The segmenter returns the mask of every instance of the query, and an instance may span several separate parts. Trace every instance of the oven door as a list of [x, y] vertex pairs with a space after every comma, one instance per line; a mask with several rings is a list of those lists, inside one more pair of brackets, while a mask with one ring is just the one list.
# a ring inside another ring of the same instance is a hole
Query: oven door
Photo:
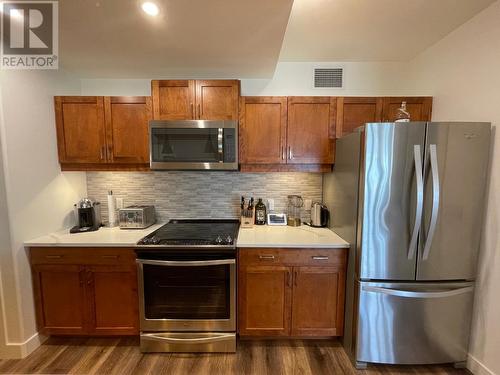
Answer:
[[140, 326], [142, 332], [181, 331], [187, 332], [191, 331], [234, 332], [236, 328], [236, 302], [235, 273], [236, 262], [234, 258], [228, 259], [188, 260], [177, 260], [137, 259], [140, 309]]
[[150, 121], [150, 163], [151, 169], [162, 170], [166, 169], [189, 170], [238, 170], [238, 136], [237, 121], [181, 120], [183, 121]]

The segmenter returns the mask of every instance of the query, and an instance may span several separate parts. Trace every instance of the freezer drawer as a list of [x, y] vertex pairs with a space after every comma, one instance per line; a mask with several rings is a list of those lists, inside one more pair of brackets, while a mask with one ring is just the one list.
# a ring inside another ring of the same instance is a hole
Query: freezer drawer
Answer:
[[368, 362], [398, 364], [425, 364], [459, 362], [466, 361], [472, 310], [474, 284], [470, 282], [456, 283], [386, 283], [358, 282], [360, 294], [359, 307], [358, 341], [356, 357], [357, 362]]

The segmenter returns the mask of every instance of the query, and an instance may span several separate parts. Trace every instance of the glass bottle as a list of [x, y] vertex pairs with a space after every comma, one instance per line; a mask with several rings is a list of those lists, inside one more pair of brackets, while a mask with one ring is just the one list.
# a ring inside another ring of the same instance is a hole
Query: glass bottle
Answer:
[[259, 225], [263, 225], [266, 224], [266, 207], [264, 203], [262, 202], [262, 198], [259, 198], [257, 203], [255, 206], [255, 224]]
[[404, 100], [401, 104], [401, 105], [400, 109], [399, 107], [396, 113], [396, 118], [395, 122], [409, 122], [410, 120], [410, 115], [406, 107], [406, 103]]

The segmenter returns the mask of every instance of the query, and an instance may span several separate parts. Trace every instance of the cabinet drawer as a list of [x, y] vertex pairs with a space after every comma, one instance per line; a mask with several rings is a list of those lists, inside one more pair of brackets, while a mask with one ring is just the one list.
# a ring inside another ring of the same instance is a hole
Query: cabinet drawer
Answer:
[[336, 266], [344, 267], [347, 259], [347, 249], [306, 249], [302, 248], [292, 249], [268, 248], [244, 248], [239, 250], [239, 261], [240, 265], [261, 265], [272, 264], [289, 265]]
[[31, 264], [67, 264], [96, 265], [114, 265], [118, 264], [127, 265], [131, 265], [135, 264], [135, 254], [133, 249], [129, 248], [59, 248], [30, 248], [31, 258]]

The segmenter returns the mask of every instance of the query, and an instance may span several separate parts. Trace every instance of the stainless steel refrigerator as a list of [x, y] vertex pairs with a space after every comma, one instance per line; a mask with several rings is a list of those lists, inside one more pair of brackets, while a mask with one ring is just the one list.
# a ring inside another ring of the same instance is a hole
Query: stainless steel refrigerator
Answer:
[[332, 209], [330, 227], [351, 244], [347, 280], [344, 347], [358, 368], [363, 368], [368, 363], [411, 364], [454, 363], [461, 366], [466, 362], [471, 320], [477, 260], [480, 243], [488, 167], [491, 127], [490, 123], [463, 123], [412, 122], [408, 123], [369, 123], [337, 141], [334, 171], [323, 177], [323, 200]]

